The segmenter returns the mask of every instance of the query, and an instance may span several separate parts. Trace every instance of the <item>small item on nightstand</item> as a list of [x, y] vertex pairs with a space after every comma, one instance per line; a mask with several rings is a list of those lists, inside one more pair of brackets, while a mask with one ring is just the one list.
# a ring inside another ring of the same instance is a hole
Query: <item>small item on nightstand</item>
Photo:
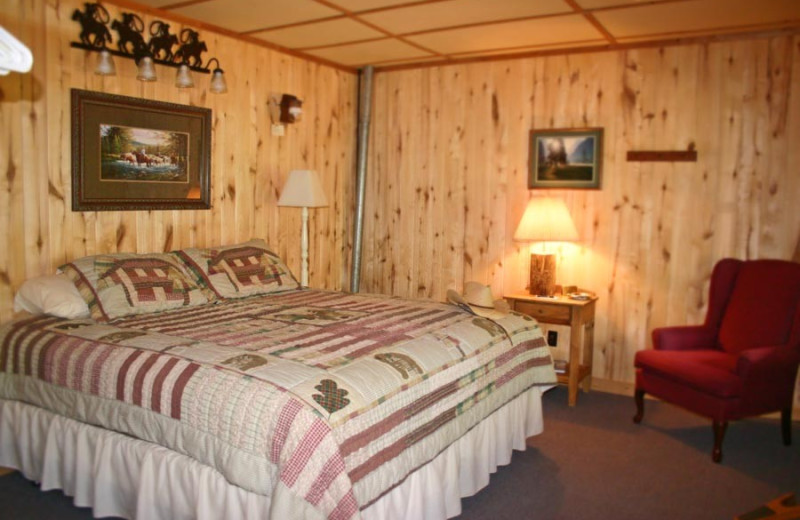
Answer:
[[592, 296], [588, 293], [582, 292], [575, 292], [568, 294], [568, 297], [573, 300], [580, 301], [585, 301], [589, 300]]
[[554, 360], [554, 369], [556, 373], [560, 373], [561, 374], [566, 373], [567, 364], [567, 360]]

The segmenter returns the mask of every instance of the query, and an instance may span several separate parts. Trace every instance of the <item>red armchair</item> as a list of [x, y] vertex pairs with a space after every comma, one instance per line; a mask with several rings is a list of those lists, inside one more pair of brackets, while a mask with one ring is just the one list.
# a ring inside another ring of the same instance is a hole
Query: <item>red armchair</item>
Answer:
[[714, 268], [711, 279], [708, 309], [704, 325], [654, 329], [652, 334], [654, 349], [637, 352], [635, 356], [636, 378], [635, 400], [637, 411], [633, 421], [640, 424], [644, 411], [644, 397], [646, 393], [712, 419], [714, 438], [712, 460], [720, 462], [722, 455], [721, 447], [728, 421], [777, 411], [781, 411], [781, 427], [784, 444], [791, 444], [791, 420], [795, 380], [800, 362], [800, 264], [778, 260], [743, 261], [723, 258]]

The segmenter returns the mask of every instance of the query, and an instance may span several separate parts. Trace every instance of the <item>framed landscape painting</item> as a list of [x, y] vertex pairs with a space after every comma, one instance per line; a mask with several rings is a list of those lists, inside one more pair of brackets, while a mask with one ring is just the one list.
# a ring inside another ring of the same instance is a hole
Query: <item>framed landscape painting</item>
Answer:
[[582, 129], [564, 129], [534, 130], [530, 132], [528, 189], [562, 189], [566, 188], [599, 189], [601, 180], [603, 148], [603, 128], [584, 128]]
[[211, 110], [202, 108], [82, 90], [72, 89], [72, 211], [202, 209], [210, 209]]

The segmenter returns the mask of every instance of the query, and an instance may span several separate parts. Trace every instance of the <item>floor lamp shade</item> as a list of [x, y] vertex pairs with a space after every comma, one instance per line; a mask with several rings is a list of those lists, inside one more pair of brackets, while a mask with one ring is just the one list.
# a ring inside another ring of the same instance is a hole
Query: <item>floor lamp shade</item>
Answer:
[[278, 202], [278, 206], [297, 207], [302, 207], [301, 263], [301, 286], [308, 287], [308, 207], [326, 207], [328, 203], [320, 180], [316, 172], [312, 170], [292, 170], [289, 175]]
[[328, 204], [324, 191], [317, 172], [312, 170], [292, 170], [289, 175], [278, 202], [278, 206], [301, 207], [326, 207]]
[[[526, 242], [551, 242], [574, 241], [578, 240], [577, 230], [566, 206], [562, 199], [550, 197], [534, 197], [529, 201], [522, 218], [514, 234], [514, 240]], [[531, 252], [530, 279], [530, 290], [531, 294], [542, 296], [552, 296], [555, 291], [556, 257], [554, 253], [541, 254]]]

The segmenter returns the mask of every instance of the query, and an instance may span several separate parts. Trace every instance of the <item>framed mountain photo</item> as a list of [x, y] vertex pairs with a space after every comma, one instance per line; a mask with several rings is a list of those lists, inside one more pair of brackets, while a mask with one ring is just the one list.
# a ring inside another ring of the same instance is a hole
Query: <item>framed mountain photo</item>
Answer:
[[580, 129], [562, 129], [534, 130], [530, 131], [529, 156], [529, 172], [528, 189], [599, 189], [601, 180], [603, 149], [603, 128], [582, 128]]

